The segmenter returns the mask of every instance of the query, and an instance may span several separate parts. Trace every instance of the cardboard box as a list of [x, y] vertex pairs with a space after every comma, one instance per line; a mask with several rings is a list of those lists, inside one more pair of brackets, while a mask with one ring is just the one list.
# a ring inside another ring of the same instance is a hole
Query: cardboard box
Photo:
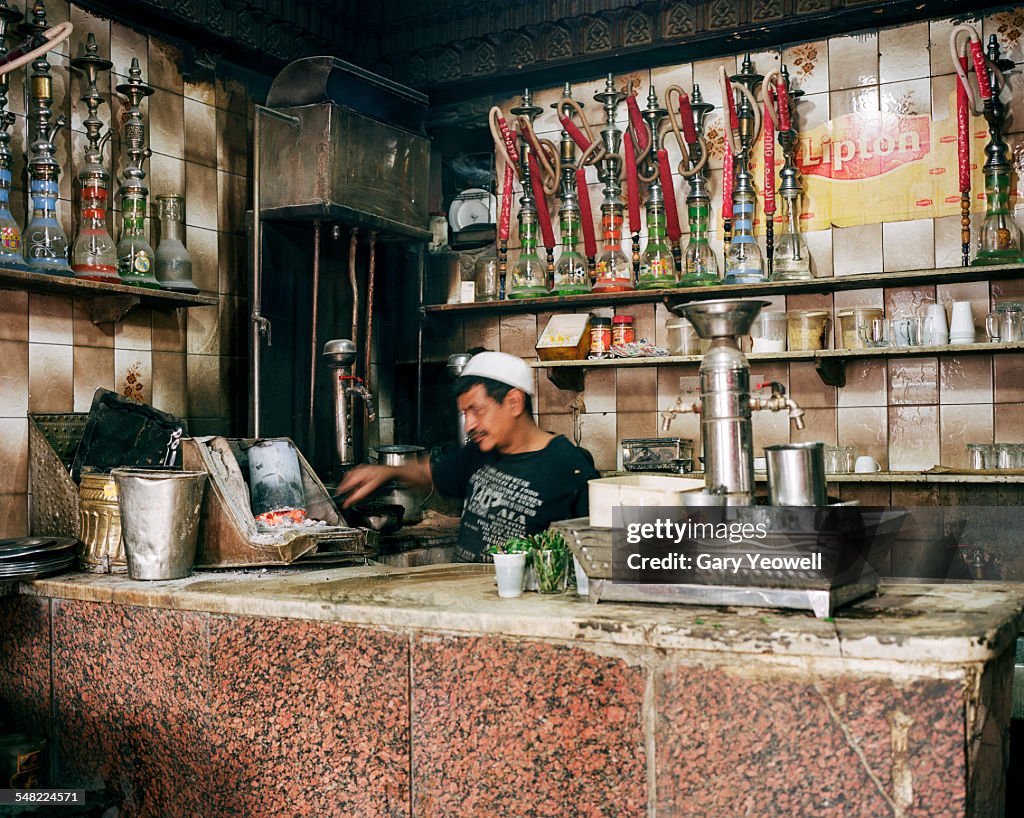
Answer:
[[581, 360], [586, 358], [590, 350], [590, 314], [560, 314], [550, 318], [535, 347], [541, 361], [569, 360]]

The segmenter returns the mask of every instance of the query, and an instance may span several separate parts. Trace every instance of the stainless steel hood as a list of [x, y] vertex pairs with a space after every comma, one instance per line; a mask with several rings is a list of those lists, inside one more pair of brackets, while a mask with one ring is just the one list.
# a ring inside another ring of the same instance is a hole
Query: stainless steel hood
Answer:
[[311, 57], [289, 64], [275, 79], [267, 98], [267, 107], [297, 119], [297, 125], [268, 116], [262, 124], [260, 218], [279, 220], [325, 220], [375, 230], [387, 235], [424, 240], [429, 238], [427, 202], [430, 145], [421, 128], [427, 97], [332, 57]]

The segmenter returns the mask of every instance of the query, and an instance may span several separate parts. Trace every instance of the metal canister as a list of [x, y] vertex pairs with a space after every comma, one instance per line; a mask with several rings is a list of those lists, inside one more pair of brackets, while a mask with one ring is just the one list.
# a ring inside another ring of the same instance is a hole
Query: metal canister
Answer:
[[81, 568], [86, 571], [100, 573], [127, 573], [127, 562], [122, 539], [117, 485], [111, 475], [103, 473], [83, 473], [79, 492], [80, 537], [84, 545], [80, 558]]

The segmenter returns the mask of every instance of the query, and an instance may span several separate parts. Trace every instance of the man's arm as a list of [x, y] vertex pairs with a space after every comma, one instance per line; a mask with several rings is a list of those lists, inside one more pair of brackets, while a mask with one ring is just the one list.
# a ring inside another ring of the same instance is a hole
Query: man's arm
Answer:
[[348, 472], [337, 488], [336, 495], [344, 496], [342, 506], [346, 508], [355, 504], [372, 494], [377, 488], [390, 481], [394, 480], [411, 487], [420, 488], [429, 488], [432, 484], [430, 461], [428, 457], [398, 466], [361, 465]]

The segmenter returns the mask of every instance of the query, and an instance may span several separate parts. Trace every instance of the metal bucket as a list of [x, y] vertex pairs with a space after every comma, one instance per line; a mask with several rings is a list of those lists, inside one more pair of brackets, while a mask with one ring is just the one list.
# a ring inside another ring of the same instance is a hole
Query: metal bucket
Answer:
[[824, 444], [819, 442], [765, 446], [770, 503], [774, 506], [821, 506], [827, 503], [824, 458]]
[[201, 503], [207, 474], [203, 471], [167, 471], [121, 468], [112, 471], [119, 493], [123, 542], [127, 556], [128, 574], [132, 579], [149, 580], [179, 579], [190, 575], [195, 555]]
[[[401, 505], [404, 509], [403, 525], [413, 525], [422, 521], [423, 517], [422, 507], [429, 495], [416, 488], [407, 487], [392, 481], [383, 485], [374, 496], [374, 499], [385, 503]], [[375, 446], [378, 464], [395, 467], [417, 461], [425, 451], [423, 446], [404, 444]]]
[[83, 548], [80, 558], [81, 568], [86, 571], [100, 573], [126, 573], [127, 563], [123, 545], [117, 486], [113, 477], [104, 473], [84, 473], [82, 477], [79, 506], [81, 534]]

